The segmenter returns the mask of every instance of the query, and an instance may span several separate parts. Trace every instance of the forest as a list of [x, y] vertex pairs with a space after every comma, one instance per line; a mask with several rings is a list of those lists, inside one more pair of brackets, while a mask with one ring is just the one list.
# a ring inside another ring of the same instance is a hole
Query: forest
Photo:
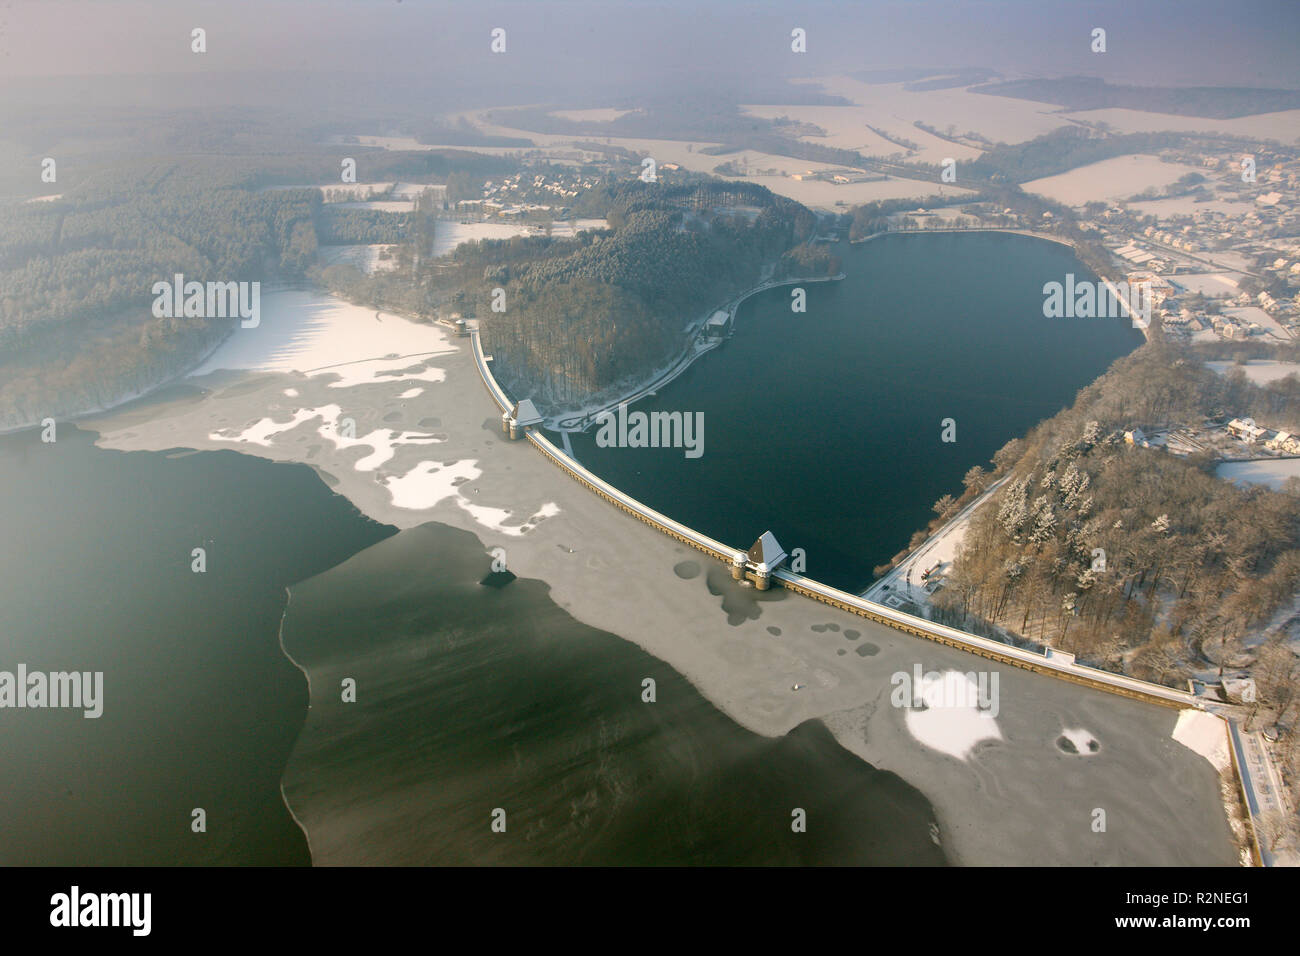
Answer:
[[948, 495], [934, 506], [941, 520], [999, 478], [1007, 479], [989, 503], [978, 511], [936, 601], [940, 619], [977, 632], [992, 633], [992, 625], [1022, 639], [1071, 651], [1086, 663], [1178, 687], [1195, 671], [1240, 667], [1259, 657], [1260, 647], [1247, 651], [1247, 638], [1286, 617], [1300, 582], [1300, 496], [1257, 487], [1244, 488], [1216, 477], [1209, 457], [1182, 457], [1125, 443], [1123, 429], [1200, 423], [1268, 405], [1288, 420], [1300, 420], [1300, 385], [1295, 381], [1267, 391], [1238, 376], [1217, 376], [1181, 346], [1167, 344], [1156, 337], [1080, 392], [1073, 406], [998, 450], [991, 471], [971, 468], [960, 500]]
[[609, 178], [574, 201], [575, 214], [604, 216], [610, 228], [585, 231], [570, 239], [543, 234], [464, 243], [447, 256], [431, 257], [431, 242], [438, 221], [417, 212], [408, 228], [397, 270], [366, 275], [348, 264], [310, 270], [310, 278], [345, 298], [426, 318], [457, 315], [478, 319], [485, 350], [494, 355], [496, 375], [509, 390], [552, 406], [576, 403], [622, 380], [646, 374], [685, 348], [687, 324], [758, 281], [765, 267], [782, 277], [833, 275], [840, 265], [828, 249], [806, 243], [816, 229], [816, 216], [801, 205], [754, 184], [722, 182], [696, 174], [675, 175], [655, 183]]
[[364, 209], [331, 205], [320, 205], [316, 217], [317, 240], [323, 245], [394, 243], [402, 241], [406, 235], [408, 217], [404, 214], [371, 209]]
[[[160, 155], [86, 164], [56, 201], [11, 204], [0, 219], [0, 430], [96, 408], [146, 390], [190, 368], [231, 330], [231, 321], [152, 317], [152, 283], [181, 272], [192, 281], [308, 282], [319, 273], [315, 263], [320, 243], [399, 243], [409, 230], [407, 215], [323, 203], [317, 189], [265, 189], [269, 186], [340, 182], [339, 150], [305, 149], [256, 155]], [[393, 152], [354, 148], [359, 181], [458, 179], [467, 185], [518, 168], [513, 160], [449, 150]], [[410, 305], [408, 293], [391, 307]]]
[[1024, 142], [994, 147], [963, 167], [963, 175], [993, 183], [1021, 183], [1065, 172], [1072, 169], [1119, 156], [1142, 153], [1155, 153], [1163, 149], [1183, 145], [1187, 136], [1179, 133], [1142, 133], [1098, 135], [1096, 131], [1076, 126], [1066, 126]]
[[232, 321], [152, 317], [150, 288], [154, 282], [179, 272], [196, 281], [259, 281], [300, 279], [316, 256], [318, 196], [301, 192], [252, 193], [238, 188], [212, 188], [195, 164], [160, 160], [142, 167], [132, 164], [104, 170], [58, 201], [18, 206], [15, 215], [0, 218], [0, 429], [92, 408], [146, 388], [187, 367], [228, 332]]
[[[646, 374], [685, 347], [686, 324], [759, 280], [762, 267], [811, 236], [816, 218], [801, 206], [750, 184], [709, 183], [687, 187], [633, 182], [611, 186], [606, 217], [612, 229], [563, 242], [542, 238], [483, 244], [465, 255], [483, 263], [482, 279], [464, 290], [479, 320], [485, 348], [494, 354], [498, 376], [508, 388], [554, 406], [578, 402], [626, 377]], [[812, 252], [784, 260], [780, 265], [790, 274], [819, 275], [839, 266], [831, 257]], [[504, 289], [506, 309], [497, 313], [487, 306], [493, 288]], [[758, 215], [729, 210], [738, 203]]]

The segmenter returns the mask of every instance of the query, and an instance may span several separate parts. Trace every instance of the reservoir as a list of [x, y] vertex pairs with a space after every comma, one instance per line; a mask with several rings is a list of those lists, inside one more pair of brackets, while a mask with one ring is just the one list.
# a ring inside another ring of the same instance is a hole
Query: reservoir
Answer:
[[[819, 721], [808, 721], [776, 740], [740, 728], [665, 664], [615, 635], [584, 626], [551, 600], [545, 581], [490, 579], [491, 557], [475, 535], [432, 522], [402, 532], [364, 517], [306, 465], [279, 464], [229, 451], [120, 452], [95, 447], [92, 433], [60, 424], [55, 443], [42, 443], [38, 429], [0, 437], [0, 670], [102, 672], [102, 715], [87, 719], [81, 709], [0, 709], [0, 865], [599, 864], [944, 864], [945, 855], [932, 837], [933, 810], [921, 792], [845, 751]], [[345, 704], [339, 690], [344, 679], [355, 680], [356, 700]], [[506, 810], [506, 831], [490, 830], [490, 813]], [[203, 548], [206, 571], [194, 572], [194, 548]], [[657, 684], [653, 704], [642, 698], [647, 677]], [[810, 822], [805, 833], [793, 829], [796, 810]], [[194, 811], [203, 810], [203, 832], [194, 831]]]
[[[277, 638], [289, 584], [318, 573], [393, 532], [330, 491], [308, 466], [278, 464], [232, 452], [120, 452], [95, 448], [92, 434], [60, 423], [55, 443], [42, 443], [39, 428], [0, 438], [0, 670], [101, 672], [102, 716], [86, 719], [80, 709], [0, 709], [0, 865], [304, 865], [310, 862], [306, 842], [281, 800], [280, 776], [305, 714], [308, 693], [301, 673], [282, 655]], [[206, 572], [193, 572], [194, 548], [205, 550]], [[204, 810], [206, 832], [193, 830], [195, 809]]]
[[[806, 284], [807, 312], [791, 312], [791, 287], [775, 288], [748, 299], [737, 313], [734, 336], [659, 392], [634, 406], [639, 410], [704, 414], [703, 453], [688, 458], [681, 449], [597, 447], [595, 430], [571, 438], [577, 459], [612, 484], [657, 510], [727, 544], [747, 549], [764, 530], [771, 530], [787, 552], [804, 548], [808, 576], [855, 593], [934, 516], [930, 506], [944, 494], [961, 495], [961, 478], [972, 465], [984, 466], [999, 447], [1072, 403], [1075, 393], [1144, 340], [1127, 319], [1050, 319], [1043, 317], [1044, 283], [1091, 275], [1067, 246], [1010, 233], [892, 235], [861, 244], [837, 243], [845, 280]], [[955, 441], [942, 441], [947, 419], [955, 424]]]
[[[876, 769], [841, 747], [821, 721], [808, 720], [775, 740], [739, 727], [668, 666], [626, 641], [578, 622], [550, 598], [545, 582], [521, 578], [506, 583], [490, 578], [492, 558], [473, 534], [431, 523], [405, 530], [294, 589], [283, 632], [285, 649], [311, 674], [312, 708], [285, 775], [285, 797], [308, 832], [316, 865], [941, 865], [947, 861], [930, 829], [935, 817], [924, 795], [894, 774]], [[355, 701], [343, 700], [343, 681], [355, 681]], [[816, 824], [795, 830], [796, 812]], [[646, 680], [654, 681], [653, 700], [646, 700]]]

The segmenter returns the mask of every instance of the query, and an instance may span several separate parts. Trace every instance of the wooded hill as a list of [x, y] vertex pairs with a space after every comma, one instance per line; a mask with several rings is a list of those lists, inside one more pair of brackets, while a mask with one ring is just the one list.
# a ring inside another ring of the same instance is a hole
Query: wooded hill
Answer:
[[[811, 236], [816, 217], [798, 204], [750, 184], [713, 183], [679, 187], [633, 182], [611, 187], [607, 217], [612, 229], [562, 244], [546, 239], [483, 245], [472, 254], [487, 259], [481, 281], [466, 290], [481, 328], [485, 348], [494, 354], [497, 372], [508, 389], [555, 406], [578, 402], [628, 376], [647, 374], [683, 349], [687, 324], [759, 280], [762, 266]], [[829, 255], [814, 252], [785, 264], [806, 274], [826, 274], [837, 266]], [[505, 290], [506, 311], [496, 313], [488, 307], [493, 287]]]
[[[1268, 390], [1209, 371], [1190, 351], [1155, 340], [1116, 362], [1104, 376], [1081, 391], [1074, 405], [1001, 449], [995, 458], [995, 474], [1009, 475], [1008, 483], [973, 518], [959, 556], [936, 600], [944, 619], [979, 631], [994, 623], [1024, 638], [1074, 652], [1087, 663], [1178, 686], [1192, 670], [1232, 662], [1248, 633], [1262, 629], [1293, 600], [1300, 583], [1300, 496], [1257, 487], [1243, 488], [1215, 476], [1209, 459], [1177, 457], [1160, 449], [1125, 444], [1122, 429], [1201, 423], [1266, 405], [1288, 420], [1300, 419], [1300, 383], [1293, 381]], [[967, 497], [986, 486], [993, 476], [971, 469]]]

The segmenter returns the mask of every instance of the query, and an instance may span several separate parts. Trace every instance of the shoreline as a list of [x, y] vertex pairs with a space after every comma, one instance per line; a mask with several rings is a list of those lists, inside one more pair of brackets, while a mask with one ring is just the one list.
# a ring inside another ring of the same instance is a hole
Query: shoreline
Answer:
[[[302, 723], [290, 752], [289, 760], [291, 760], [298, 741], [309, 718], [311, 709], [312, 687], [310, 672], [299, 663], [287, 650], [283, 641], [284, 626], [287, 619], [292, 598], [292, 591], [290, 587], [285, 587], [285, 602], [277, 634], [277, 641], [282, 655], [300, 671], [306, 680], [308, 697], [306, 709], [302, 716]], [[310, 832], [298, 817], [288, 799], [284, 787], [284, 768], [282, 768], [278, 785], [281, 801], [295, 824], [303, 834], [311, 864], [315, 865], [316, 856], [312, 848]]]
[[[612, 401], [602, 399], [600, 405], [589, 405], [549, 415], [542, 425], [550, 432], [586, 432], [600, 415], [613, 411], [621, 405], [629, 405], [653, 394], [679, 377], [699, 359], [720, 346], [724, 340], [700, 345], [699, 334], [708, 317], [720, 311], [727, 311], [729, 324], [733, 325], [740, 306], [752, 296], [773, 288], [797, 283], [839, 281], [847, 276], [842, 272], [834, 276], [767, 280], [727, 301], [720, 307], [710, 310], [705, 317], [686, 326], [691, 337], [682, 355], [671, 365], [652, 371], [650, 382], [633, 386], [634, 390]], [[576, 419], [578, 426], [572, 424]]]
[[884, 236], [899, 235], [958, 233], [984, 233], [993, 232], [1018, 235], [1041, 239], [1076, 249], [1076, 243], [1056, 235], [1012, 227], [935, 227], [933, 228], [903, 229], [884, 230], [854, 239], [848, 240], [850, 244], [864, 243]]
[[[884, 236], [895, 235], [982, 233], [1000, 233], [1017, 235], [1044, 240], [1068, 247], [1077, 254], [1078, 247], [1076, 242], [1055, 235], [1024, 229], [1009, 227], [938, 227], [930, 228], [886, 230], [848, 241], [852, 244], [864, 243]], [[1120, 296], [1112, 279], [1098, 274], [1098, 279], [1105, 284], [1116, 301], [1120, 302], [1124, 314], [1118, 317], [1132, 319], [1127, 300]], [[1133, 327], [1142, 332], [1145, 341], [1151, 341], [1151, 321], [1143, 325], [1134, 323]], [[1079, 262], [1092, 271], [1080, 258]], [[1108, 253], [1114, 254], [1107, 248]]]
[[[892, 567], [866, 588], [858, 593], [860, 597], [879, 603], [887, 603], [881, 599], [883, 590], [893, 590], [900, 573], [906, 576], [919, 561], [947, 538], [957, 533], [957, 526], [968, 524], [976, 509], [980, 507], [1010, 478], [1008, 474], [998, 478], [954, 515], [940, 526], [915, 548], [910, 550]], [[912, 603], [929, 602], [923, 598], [919, 600], [909, 597]], [[964, 539], [965, 528], [961, 527], [961, 534]], [[961, 550], [959, 541], [954, 550]]]
[[[79, 419], [112, 413], [136, 401], [148, 398], [162, 390], [179, 384], [188, 379], [225, 345], [240, 327], [238, 323], [234, 323], [222, 336], [182, 371], [172, 374], [161, 381], [144, 389], [113, 400], [102, 406], [54, 416], [56, 422], [63, 421], [75, 424]], [[326, 288], [316, 286], [308, 282], [300, 283], [275, 282], [266, 284], [261, 290], [267, 294], [296, 290], [314, 292], [342, 299]], [[0, 436], [13, 434], [42, 426], [40, 420], [22, 425], [0, 428]]]
[[[134, 402], [148, 398], [163, 390], [180, 384], [187, 379], [222, 347], [236, 330], [232, 327], [225, 335], [199, 357], [185, 371], [171, 375], [164, 380], [143, 390], [118, 398], [103, 406], [60, 415], [53, 416], [56, 426], [60, 421], [76, 424], [80, 419], [108, 414], [117, 411]], [[0, 437], [42, 427], [42, 419], [21, 425], [0, 429]]]

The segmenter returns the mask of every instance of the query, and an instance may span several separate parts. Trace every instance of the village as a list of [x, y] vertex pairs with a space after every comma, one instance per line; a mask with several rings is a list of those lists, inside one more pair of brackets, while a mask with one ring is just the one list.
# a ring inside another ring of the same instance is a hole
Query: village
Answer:
[[[1191, 342], [1252, 342], [1290, 345], [1300, 339], [1300, 209], [1295, 192], [1300, 183], [1300, 153], [1277, 145], [1246, 153], [1224, 147], [1210, 153], [1173, 149], [1162, 152], [1159, 161], [1182, 175], [1165, 187], [1150, 186], [1130, 196], [1101, 198], [1084, 178], [1086, 168], [1024, 184], [1023, 190], [1069, 205], [1083, 239], [1102, 245], [1110, 255], [1115, 279], [1151, 288], [1155, 314], [1168, 337]], [[1036, 217], [1011, 208], [996, 208], [988, 202], [899, 211], [889, 218], [896, 228], [1006, 228], [1063, 233], [1061, 218], [1048, 211]], [[1105, 177], [1109, 165], [1117, 175], [1127, 171], [1133, 156], [1093, 164], [1089, 178]]]

